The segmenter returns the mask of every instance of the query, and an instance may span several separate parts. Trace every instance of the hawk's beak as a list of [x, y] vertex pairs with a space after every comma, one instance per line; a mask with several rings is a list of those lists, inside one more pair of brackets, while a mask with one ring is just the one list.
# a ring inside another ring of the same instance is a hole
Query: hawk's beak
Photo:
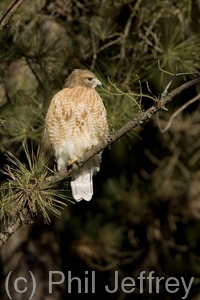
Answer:
[[96, 81], [96, 86], [102, 86], [102, 84], [97, 78]]

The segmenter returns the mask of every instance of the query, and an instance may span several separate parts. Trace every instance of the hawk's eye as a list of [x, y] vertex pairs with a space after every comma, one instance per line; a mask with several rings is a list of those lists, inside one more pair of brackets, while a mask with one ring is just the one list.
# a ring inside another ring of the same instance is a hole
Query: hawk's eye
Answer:
[[88, 77], [88, 79], [87, 77], [88, 81], [92, 81], [92, 77]]

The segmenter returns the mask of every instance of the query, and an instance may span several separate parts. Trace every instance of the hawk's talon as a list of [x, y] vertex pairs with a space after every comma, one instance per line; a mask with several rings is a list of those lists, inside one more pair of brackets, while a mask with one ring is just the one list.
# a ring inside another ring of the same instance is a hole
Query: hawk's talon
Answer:
[[77, 159], [78, 161], [78, 157], [76, 156], [74, 156], [73, 159], [69, 160], [68, 161], [68, 165], [72, 165]]

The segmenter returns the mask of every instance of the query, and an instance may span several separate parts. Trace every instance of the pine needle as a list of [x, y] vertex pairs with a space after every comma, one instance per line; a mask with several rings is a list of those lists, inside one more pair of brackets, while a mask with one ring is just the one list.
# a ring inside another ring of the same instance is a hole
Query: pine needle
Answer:
[[[52, 175], [52, 171], [45, 167], [45, 162], [41, 160], [35, 163], [33, 158], [31, 158], [27, 145], [23, 143], [23, 147], [25, 152], [28, 165], [26, 166], [22, 163], [12, 153], [8, 151], [6, 154], [9, 163], [2, 172], [10, 178], [2, 185], [2, 194], [3, 194], [1, 202], [0, 216], [1, 220], [5, 214], [11, 214], [24, 208], [24, 207], [28, 207], [30, 213], [37, 214], [40, 210], [44, 217], [45, 222], [48, 223], [50, 222], [49, 212], [57, 217], [61, 217], [61, 211], [60, 211], [63, 206], [67, 206], [68, 205], [62, 201], [67, 200], [67, 197], [63, 191], [57, 189], [58, 182], [54, 183], [49, 182], [45, 180], [48, 176]], [[6, 207], [4, 203], [9, 203], [10, 210]]]

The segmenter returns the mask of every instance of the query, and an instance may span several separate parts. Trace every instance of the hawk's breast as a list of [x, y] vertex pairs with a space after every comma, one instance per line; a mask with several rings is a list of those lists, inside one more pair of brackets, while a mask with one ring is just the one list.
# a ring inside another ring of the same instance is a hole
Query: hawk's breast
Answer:
[[108, 127], [105, 108], [101, 98], [95, 89], [81, 86], [77, 86], [71, 89], [66, 88], [57, 93], [52, 100], [46, 117], [46, 128], [56, 156], [56, 153], [63, 153], [63, 154], [67, 160], [72, 159], [74, 156], [79, 157], [89, 148], [105, 139], [108, 134]]

